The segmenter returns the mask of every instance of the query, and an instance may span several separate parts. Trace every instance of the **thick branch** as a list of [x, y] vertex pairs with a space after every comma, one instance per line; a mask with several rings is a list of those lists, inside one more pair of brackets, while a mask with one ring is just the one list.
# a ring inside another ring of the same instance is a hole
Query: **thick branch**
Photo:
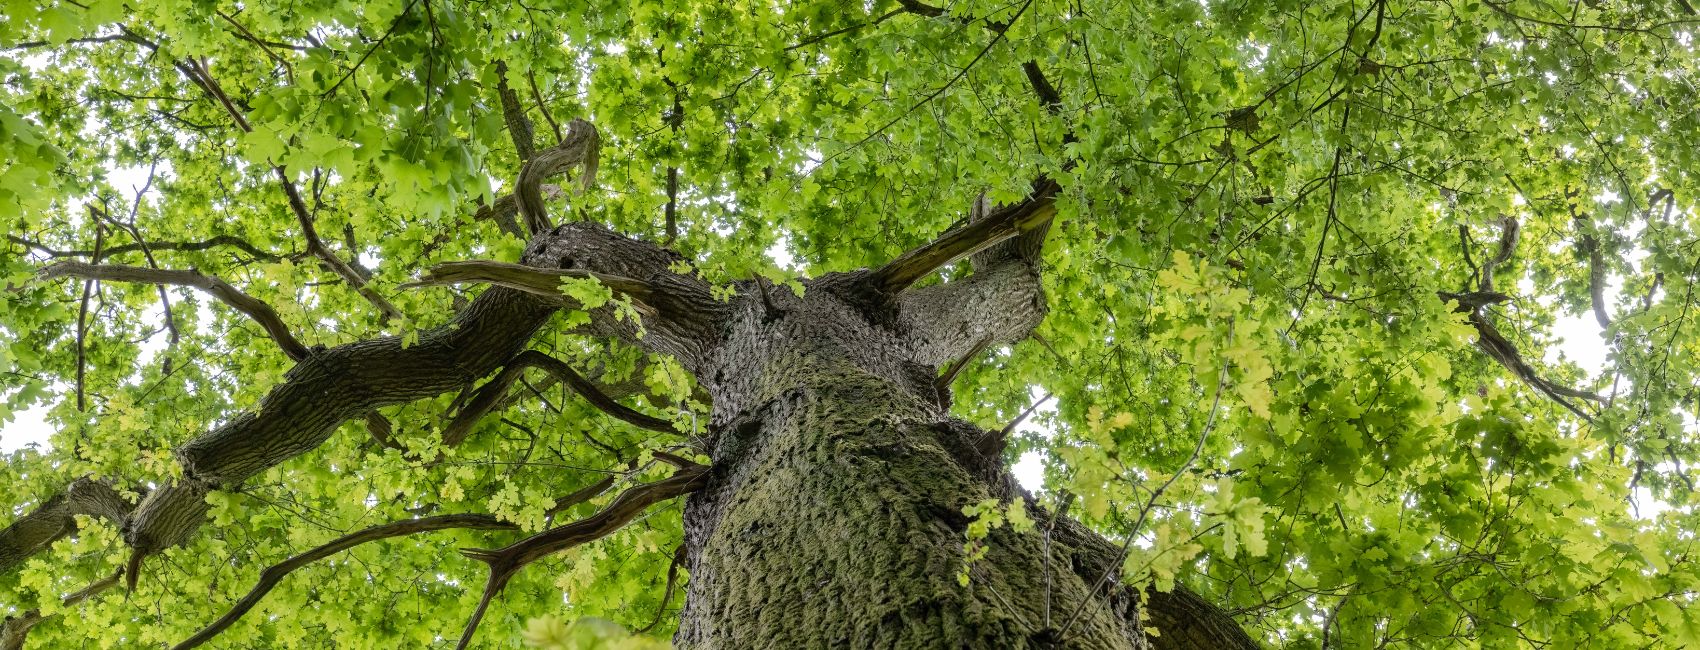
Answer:
[[372, 527], [343, 536], [264, 569], [254, 587], [231, 607], [224, 615], [194, 635], [175, 646], [173, 650], [186, 650], [202, 645], [232, 625], [255, 606], [290, 573], [307, 565], [358, 545], [387, 538], [448, 529], [471, 529], [475, 530], [516, 529], [516, 525], [488, 515], [478, 514], [454, 514], [393, 522]]
[[535, 152], [535, 137], [532, 122], [525, 116], [525, 110], [516, 92], [510, 87], [507, 76], [507, 66], [505, 61], [497, 61], [495, 69], [498, 83], [497, 88], [504, 121], [508, 129], [519, 159], [523, 162], [529, 160]]
[[203, 291], [251, 318], [264, 329], [292, 360], [300, 361], [308, 356], [308, 349], [294, 337], [278, 315], [269, 305], [241, 291], [223, 280], [191, 270], [171, 270], [129, 266], [88, 264], [79, 262], [60, 262], [41, 269], [38, 276], [44, 279], [67, 277], [189, 287]]
[[706, 482], [708, 466], [697, 466], [681, 470], [667, 479], [630, 488], [618, 496], [603, 510], [583, 520], [542, 532], [498, 550], [463, 549], [463, 554], [486, 563], [490, 568], [490, 575], [480, 602], [468, 623], [457, 649], [467, 648], [491, 600], [498, 595], [515, 573], [530, 563], [566, 549], [604, 537], [615, 532], [638, 517], [650, 506], [700, 489]]
[[[448, 324], [421, 332], [405, 344], [401, 337], [376, 338], [315, 352], [291, 369], [252, 411], [237, 415], [175, 450], [184, 476], [153, 491], [125, 518], [124, 535], [133, 552], [127, 578], [134, 579], [145, 557], [188, 540], [204, 520], [208, 507], [205, 498], [210, 491], [233, 489], [253, 475], [317, 447], [343, 423], [381, 407], [405, 403], [457, 390], [497, 371], [520, 351], [557, 309], [557, 303], [517, 290], [497, 286], [480, 294]], [[661, 319], [645, 338], [637, 338], [629, 320], [619, 321], [604, 309], [591, 312], [591, 330], [655, 352], [673, 354], [690, 367], [710, 344], [719, 326], [712, 316], [717, 307], [701, 280], [669, 271], [677, 258], [649, 244], [631, 240], [594, 223], [576, 221], [537, 238], [526, 248], [525, 263], [556, 269], [568, 263], [610, 274], [644, 278], [651, 284], [666, 289], [655, 294], [666, 306], [698, 306], [681, 311], [691, 318]], [[38, 542], [14, 543], [0, 537], [0, 555], [13, 565], [43, 548]]]
[[0, 531], [0, 573], [5, 573], [20, 565], [30, 556], [45, 549], [55, 541], [75, 531], [75, 515], [99, 517], [119, 525], [134, 507], [106, 482], [85, 477], [72, 482], [62, 493], [47, 498], [33, 511], [22, 516]]

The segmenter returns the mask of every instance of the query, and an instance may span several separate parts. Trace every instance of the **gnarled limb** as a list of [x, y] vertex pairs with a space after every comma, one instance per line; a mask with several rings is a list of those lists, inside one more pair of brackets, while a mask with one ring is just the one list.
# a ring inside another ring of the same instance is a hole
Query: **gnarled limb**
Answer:
[[[206, 517], [208, 492], [232, 489], [257, 473], [317, 447], [343, 423], [384, 406], [406, 403], [459, 389], [499, 369], [517, 354], [557, 309], [556, 303], [519, 290], [496, 286], [479, 295], [449, 323], [420, 333], [409, 346], [399, 337], [376, 338], [319, 351], [306, 357], [250, 412], [236, 416], [176, 449], [184, 477], [152, 492], [124, 517], [124, 536], [133, 553], [126, 577], [134, 581], [144, 558], [189, 539]], [[645, 338], [637, 338], [629, 322], [619, 322], [605, 309], [592, 312], [590, 330], [651, 350], [674, 354], [689, 364], [712, 339], [717, 305], [700, 279], [673, 274], [669, 269], [676, 258], [659, 248], [618, 235], [599, 225], [582, 222], [564, 225], [532, 241], [523, 261], [543, 268], [574, 266], [612, 275], [637, 276], [656, 288], [654, 295], [664, 314]], [[42, 550], [41, 544], [0, 537], [0, 554], [14, 564]]]
[[83, 515], [102, 518], [117, 524], [121, 523], [134, 506], [106, 481], [85, 477], [73, 481], [60, 493], [47, 498], [31, 512], [20, 517], [0, 531], [0, 572], [7, 572], [22, 564], [24, 560], [75, 530], [75, 515]]
[[[1028, 335], [1045, 316], [1047, 309], [1041, 280], [1039, 251], [1048, 230], [1048, 221], [1042, 221], [993, 240], [959, 244], [958, 250], [970, 250], [974, 273], [964, 278], [904, 292], [897, 297], [900, 320], [913, 339], [915, 361], [935, 367], [955, 362], [990, 344], [1015, 342]], [[971, 210], [968, 223], [940, 238], [943, 242], [988, 221], [1009, 220], [1022, 211], [1006, 207], [989, 209], [982, 196]], [[1022, 204], [1030, 204], [1036, 199], [1030, 198]], [[904, 257], [886, 266], [900, 263]]]
[[579, 180], [582, 189], [588, 189], [594, 185], [598, 164], [599, 136], [595, 128], [587, 121], [576, 119], [569, 124], [566, 140], [556, 146], [538, 152], [522, 167], [515, 189], [520, 216], [532, 234], [544, 233], [553, 227], [541, 195], [542, 180], [560, 173], [575, 165], [583, 165]]
[[491, 600], [498, 595], [515, 573], [530, 563], [557, 552], [604, 537], [615, 532], [638, 517], [651, 505], [701, 489], [709, 469], [699, 465], [681, 470], [667, 479], [630, 488], [618, 496], [603, 510], [585, 519], [539, 533], [503, 548], [494, 550], [463, 549], [462, 553], [489, 565], [490, 573], [481, 601], [467, 624], [457, 649], [467, 648]]
[[485, 514], [452, 514], [386, 523], [343, 536], [266, 568], [262, 571], [256, 585], [232, 606], [225, 614], [189, 638], [174, 646], [174, 650], [186, 650], [202, 645], [232, 625], [255, 606], [290, 573], [307, 565], [358, 545], [387, 538], [448, 529], [497, 530], [517, 529], [516, 525]]
[[291, 360], [299, 361], [308, 357], [309, 349], [295, 338], [272, 307], [220, 279], [191, 270], [174, 270], [118, 265], [105, 265], [76, 262], [59, 262], [41, 269], [37, 276], [43, 279], [70, 277], [98, 280], [132, 282], [161, 285], [185, 286], [203, 291], [248, 316], [261, 326]]

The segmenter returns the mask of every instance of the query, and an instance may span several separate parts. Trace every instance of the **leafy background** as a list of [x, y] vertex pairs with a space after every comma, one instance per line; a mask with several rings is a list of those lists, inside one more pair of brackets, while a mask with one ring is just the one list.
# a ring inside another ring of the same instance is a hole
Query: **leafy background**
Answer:
[[[456, 294], [395, 289], [432, 262], [517, 256], [522, 242], [472, 214], [510, 185], [519, 163], [497, 99], [500, 61], [545, 144], [574, 116], [594, 122], [604, 138], [597, 188], [559, 198], [556, 210], [661, 241], [668, 168], [680, 177], [676, 246], [716, 282], [758, 274], [781, 280], [877, 264], [944, 231], [979, 194], [1012, 201], [1041, 173], [1065, 186], [1045, 253], [1051, 313], [1035, 338], [989, 353], [957, 382], [956, 414], [998, 428], [1047, 393], [1055, 399], [1012, 452], [1042, 462], [1043, 496], [1111, 535], [1134, 537], [1128, 575], [1164, 586], [1180, 580], [1237, 613], [1270, 642], [1288, 646], [1679, 647], [1700, 642], [1691, 481], [1700, 401], [1695, 195], [1694, 16], [1687, 3], [1576, 2], [958, 2], [939, 8], [888, 2], [542, 3], [117, 0], [12, 2], [0, 6], [0, 217], [8, 233], [0, 298], [0, 415], [45, 407], [51, 446], [14, 450], [0, 469], [0, 501], [23, 506], [86, 473], [146, 486], [173, 476], [172, 448], [256, 402], [288, 369], [287, 359], [243, 316], [189, 290], [168, 289], [171, 328], [155, 287], [101, 282], [81, 317], [83, 284], [29, 282], [53, 253], [124, 243], [240, 238], [252, 247], [157, 252], [158, 264], [215, 274], [274, 306], [309, 346], [414, 331], [448, 319]], [[535, 531], [554, 501], [668, 440], [610, 421], [556, 390], [490, 418], [442, 464], [414, 463], [352, 424], [320, 449], [267, 472], [239, 493], [213, 495], [214, 521], [189, 545], [151, 563], [134, 595], [91, 600], [32, 634], [42, 646], [132, 647], [177, 642], [223, 612], [264, 566], [345, 531], [422, 512], [491, 512]], [[235, 647], [382, 647], [444, 643], [475, 604], [480, 570], [455, 549], [489, 545], [495, 533], [447, 532], [369, 544], [297, 573], [216, 644]], [[679, 539], [676, 504], [609, 538], [521, 573], [484, 625], [491, 638], [513, 638], [532, 619], [597, 617], [640, 629], [662, 608], [666, 570]], [[44, 608], [123, 563], [117, 531], [93, 521], [0, 585], [5, 612]], [[678, 369], [571, 333], [566, 315], [536, 345], [648, 393], [642, 408], [689, 426], [703, 412]], [[1479, 331], [1437, 293], [1473, 290], [1512, 218], [1519, 227], [1514, 253], [1494, 271], [1507, 298], [1483, 312], [1543, 380], [1599, 395], [1568, 410], [1475, 346]], [[313, 261], [267, 167], [279, 163], [311, 194], [319, 233], [406, 315], [391, 321]], [[431, 451], [452, 395], [385, 411], [403, 448]], [[1596, 373], [1552, 354], [1555, 322], [1595, 316], [1603, 362]], [[189, 60], [208, 68], [253, 124], [248, 134], [171, 63]], [[1055, 115], [1035, 98], [1021, 64], [1033, 61], [1061, 95]], [[1662, 512], [1639, 518], [1627, 499], [1635, 489]], [[80, 328], [86, 364], [82, 405], [75, 390]]]

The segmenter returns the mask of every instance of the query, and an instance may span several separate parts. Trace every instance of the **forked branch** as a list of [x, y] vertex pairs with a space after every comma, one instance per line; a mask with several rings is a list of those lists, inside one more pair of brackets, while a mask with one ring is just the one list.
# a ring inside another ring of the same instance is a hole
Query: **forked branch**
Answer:
[[630, 488], [616, 497], [606, 508], [592, 516], [567, 525], [544, 531], [501, 549], [492, 550], [463, 549], [463, 554], [490, 565], [490, 574], [481, 600], [467, 624], [456, 650], [464, 650], [469, 644], [490, 602], [519, 570], [530, 563], [566, 549], [605, 537], [619, 530], [645, 512], [649, 506], [698, 490], [705, 484], [709, 467], [697, 466], [681, 470], [667, 479]]

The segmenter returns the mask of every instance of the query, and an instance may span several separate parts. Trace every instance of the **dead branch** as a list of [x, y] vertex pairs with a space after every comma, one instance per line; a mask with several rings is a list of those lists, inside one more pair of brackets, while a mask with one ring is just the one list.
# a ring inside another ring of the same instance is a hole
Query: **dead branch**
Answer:
[[582, 119], [575, 119], [569, 124], [567, 138], [560, 144], [538, 152], [523, 166], [516, 182], [515, 194], [521, 219], [533, 235], [548, 231], [554, 227], [541, 195], [542, 181], [577, 165], [582, 165], [579, 181], [582, 189], [587, 190], [594, 186], [599, 154], [599, 136], [594, 126]]
[[973, 221], [947, 232], [934, 241], [909, 251], [869, 274], [869, 280], [875, 288], [887, 295], [895, 295], [940, 268], [965, 257], [1027, 232], [1046, 227], [1055, 213], [1054, 200], [1061, 187], [1055, 182], [1045, 177], [1035, 182], [1032, 193], [1024, 200], [996, 208], [983, 219]]

